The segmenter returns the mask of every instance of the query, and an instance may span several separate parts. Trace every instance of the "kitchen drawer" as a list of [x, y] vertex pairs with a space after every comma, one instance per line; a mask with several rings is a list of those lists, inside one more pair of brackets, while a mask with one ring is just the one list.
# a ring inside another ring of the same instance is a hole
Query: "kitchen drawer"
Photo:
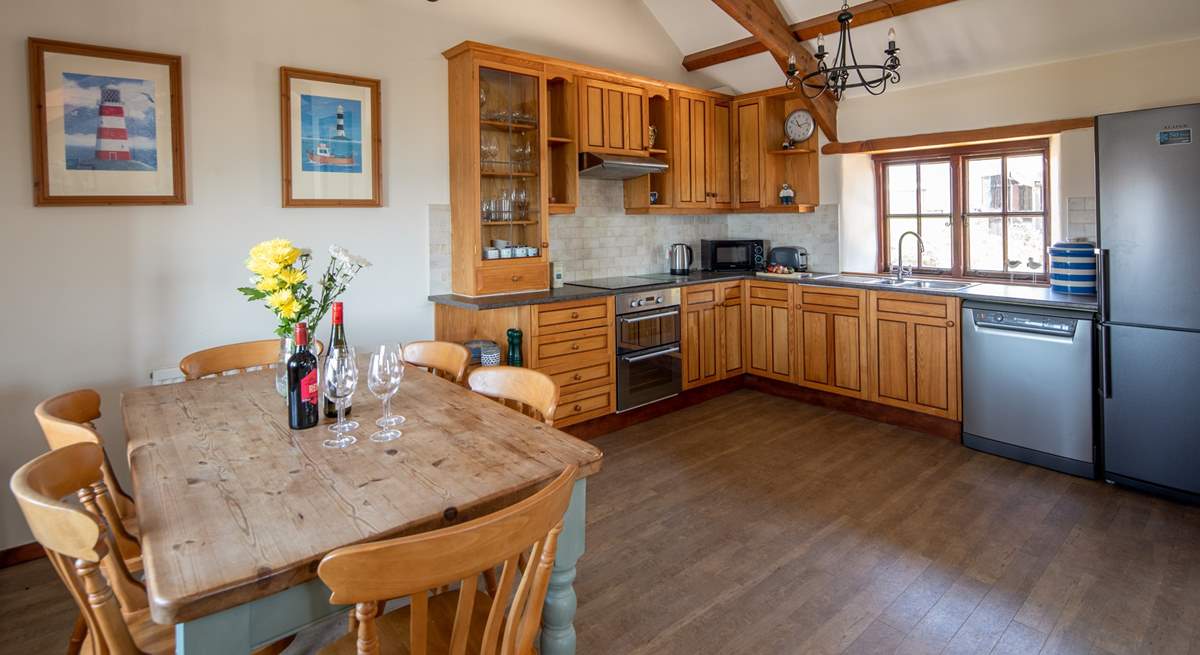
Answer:
[[580, 368], [548, 375], [559, 385], [561, 394], [572, 394], [580, 390], [602, 385], [611, 385], [613, 381], [613, 369], [614, 363], [606, 357], [605, 361], [594, 363]]
[[611, 308], [611, 296], [580, 301], [532, 306], [535, 312], [534, 325], [537, 334], [551, 334], [571, 330], [577, 330], [595, 327], [612, 327]]
[[700, 304], [717, 302], [718, 290], [716, 285], [703, 285], [705, 286], [684, 287], [684, 304]]
[[583, 354], [587, 352], [600, 350], [607, 351], [610, 339], [609, 335], [605, 333], [594, 335], [586, 335], [590, 330], [584, 330], [582, 335], [578, 335], [574, 332], [564, 334], [571, 338], [553, 341], [539, 339], [536, 348], [536, 359], [540, 363], [549, 359], [567, 355]]
[[835, 307], [856, 310], [862, 309], [865, 292], [861, 290], [827, 287], [818, 287], [798, 286], [799, 296], [798, 305], [819, 305], [827, 307]]
[[480, 268], [477, 272], [477, 291], [481, 295], [545, 289], [549, 287], [548, 267], [543, 263], [534, 263]]
[[554, 420], [555, 427], [562, 427], [612, 413], [614, 408], [614, 388], [612, 384], [576, 392], [564, 394], [560, 397]]
[[954, 297], [930, 296], [892, 292], [872, 292], [875, 312], [948, 319], [953, 319]]
[[739, 283], [730, 284], [724, 285], [723, 299], [726, 301], [740, 301], [743, 296], [743, 284]]
[[785, 283], [775, 283], [749, 282], [749, 298], [753, 300], [758, 300], [788, 302], [789, 298], [789, 285]]

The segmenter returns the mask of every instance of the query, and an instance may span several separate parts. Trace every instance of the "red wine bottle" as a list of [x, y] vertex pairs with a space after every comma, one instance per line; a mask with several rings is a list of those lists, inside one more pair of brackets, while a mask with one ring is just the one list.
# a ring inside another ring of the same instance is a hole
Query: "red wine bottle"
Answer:
[[295, 351], [287, 361], [288, 383], [289, 426], [293, 430], [307, 429], [316, 426], [319, 420], [319, 408], [318, 361], [308, 348], [308, 334], [306, 322], [296, 323], [294, 335]]
[[[330, 337], [325, 355], [326, 359], [335, 348], [348, 346], [346, 339], [343, 322], [343, 302], [335, 301], [332, 305], [332, 323]], [[337, 418], [338, 414], [336, 404], [325, 396], [323, 406], [324, 415], [328, 418]], [[351, 411], [350, 399], [345, 399], [345, 415], [349, 415]]]

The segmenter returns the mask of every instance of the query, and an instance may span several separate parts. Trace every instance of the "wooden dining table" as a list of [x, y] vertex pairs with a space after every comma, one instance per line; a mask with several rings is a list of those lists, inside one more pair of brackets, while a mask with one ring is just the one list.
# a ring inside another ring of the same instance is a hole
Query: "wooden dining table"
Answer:
[[603, 453], [592, 446], [456, 384], [409, 366], [391, 410], [406, 417], [400, 438], [382, 444], [370, 441], [382, 404], [361, 387], [353, 398], [352, 417], [360, 422], [357, 443], [342, 450], [322, 447], [330, 420], [303, 431], [289, 430], [286, 402], [275, 390], [274, 371], [266, 370], [125, 391], [122, 405], [152, 620], [175, 627], [176, 653], [246, 653], [349, 608], [329, 604], [330, 591], [315, 575], [323, 556], [342, 546], [429, 531], [477, 518], [529, 496], [571, 464], [581, 468], [566, 515], [544, 608], [540, 648], [542, 655], [567, 655], [575, 651], [575, 568], [584, 548], [586, 477], [599, 470]]

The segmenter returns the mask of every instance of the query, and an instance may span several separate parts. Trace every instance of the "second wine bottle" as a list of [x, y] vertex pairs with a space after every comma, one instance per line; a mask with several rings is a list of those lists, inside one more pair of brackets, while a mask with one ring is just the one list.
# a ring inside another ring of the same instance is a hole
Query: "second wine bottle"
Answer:
[[[348, 345], [346, 339], [344, 327], [343, 302], [335, 301], [332, 305], [332, 322], [330, 338], [324, 356], [327, 358], [334, 348], [344, 347]], [[334, 402], [329, 399], [324, 393], [323, 412], [327, 418], [338, 418], [337, 408]], [[350, 399], [346, 399], [345, 415], [349, 415], [351, 411]]]

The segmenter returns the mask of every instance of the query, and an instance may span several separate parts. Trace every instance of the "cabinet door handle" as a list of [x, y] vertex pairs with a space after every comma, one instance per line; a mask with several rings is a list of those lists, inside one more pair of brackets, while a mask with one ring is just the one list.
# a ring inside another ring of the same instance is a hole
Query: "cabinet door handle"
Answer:
[[953, 320], [948, 320], [947, 322], [946, 320], [946, 325], [949, 327], [953, 327], [955, 324]]
[[570, 316], [573, 319], [578, 319], [579, 317], [579, 313], [573, 311]]

